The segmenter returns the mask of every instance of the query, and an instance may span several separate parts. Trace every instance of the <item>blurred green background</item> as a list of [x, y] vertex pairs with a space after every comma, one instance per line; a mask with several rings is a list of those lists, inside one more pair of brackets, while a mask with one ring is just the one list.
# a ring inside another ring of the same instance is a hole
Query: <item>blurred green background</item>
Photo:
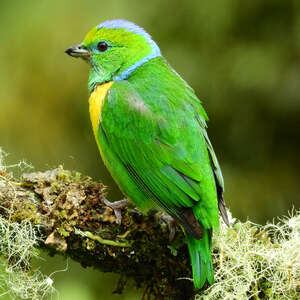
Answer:
[[[95, 144], [89, 120], [87, 85], [88, 67], [84, 62], [70, 58], [63, 53], [67, 47], [79, 43], [90, 28], [107, 19], [122, 18], [135, 22], [146, 29], [158, 43], [164, 55], [175, 69], [192, 86], [203, 103], [210, 117], [209, 134], [222, 167], [226, 188], [225, 199], [234, 216], [243, 220], [247, 218], [256, 222], [264, 222], [276, 216], [287, 214], [293, 207], [300, 208], [299, 144], [300, 140], [300, 1], [279, 0], [179, 1], [154, 0], [146, 2], [136, 0], [132, 1], [68, 0], [11, 1], [1, 0], [0, 5], [0, 146], [9, 153], [9, 163], [24, 159], [40, 170], [63, 164], [65, 168], [77, 170], [109, 185], [110, 199], [118, 200], [121, 194], [102, 163]], [[70, 261], [68, 271], [53, 275], [54, 283], [60, 294], [60, 299], [121, 299], [135, 299], [134, 291], [121, 296], [110, 296], [118, 277], [84, 269]], [[67, 262], [60, 258], [54, 258], [43, 264], [42, 268], [49, 272], [65, 268]]]

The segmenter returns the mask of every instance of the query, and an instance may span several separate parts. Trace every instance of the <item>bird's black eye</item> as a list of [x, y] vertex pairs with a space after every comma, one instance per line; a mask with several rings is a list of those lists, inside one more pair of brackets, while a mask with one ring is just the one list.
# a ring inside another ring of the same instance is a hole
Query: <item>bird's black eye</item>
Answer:
[[108, 48], [108, 44], [106, 42], [102, 41], [97, 44], [97, 49], [101, 52], [105, 52]]

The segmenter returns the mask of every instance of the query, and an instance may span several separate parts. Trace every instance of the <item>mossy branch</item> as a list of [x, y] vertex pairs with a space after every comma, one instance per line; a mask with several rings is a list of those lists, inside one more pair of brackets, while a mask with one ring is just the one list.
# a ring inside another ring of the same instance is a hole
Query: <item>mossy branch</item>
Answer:
[[[122, 292], [127, 280], [132, 277], [138, 287], [144, 289], [143, 299], [191, 299], [194, 295], [189, 257], [182, 230], [177, 229], [174, 240], [169, 243], [169, 232], [165, 223], [153, 212], [146, 216], [133, 207], [122, 208], [122, 223], [117, 225], [114, 211], [100, 201], [100, 196], [106, 196], [106, 189], [104, 185], [78, 173], [65, 170], [61, 167], [44, 172], [24, 173], [20, 179], [15, 179], [0, 162], [0, 249], [2, 257], [2, 264], [7, 274], [4, 281], [7, 293], [26, 299], [40, 299], [45, 295], [53, 291], [52, 280], [39, 272], [31, 268], [30, 259], [37, 255], [36, 249], [47, 249], [51, 255], [59, 253], [78, 261], [85, 267], [90, 266], [105, 272], [112, 272], [120, 274], [120, 280], [116, 292]], [[216, 283], [206, 290], [198, 293], [197, 299], [282, 299], [293, 299], [300, 287], [299, 279], [300, 216], [297, 214], [279, 225], [260, 226], [249, 222], [243, 223], [235, 221], [230, 229], [222, 225], [219, 234], [215, 235], [213, 253]]]

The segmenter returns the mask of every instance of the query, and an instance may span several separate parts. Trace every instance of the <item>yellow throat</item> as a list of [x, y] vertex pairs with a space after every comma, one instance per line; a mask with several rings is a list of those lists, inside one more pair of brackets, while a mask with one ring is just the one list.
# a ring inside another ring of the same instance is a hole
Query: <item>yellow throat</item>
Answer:
[[93, 130], [96, 137], [99, 124], [101, 121], [101, 116], [102, 110], [104, 103], [105, 98], [110, 88], [113, 83], [113, 81], [109, 81], [111, 82], [104, 83], [100, 85], [99, 84], [91, 94], [89, 100], [89, 105], [90, 117], [92, 124]]

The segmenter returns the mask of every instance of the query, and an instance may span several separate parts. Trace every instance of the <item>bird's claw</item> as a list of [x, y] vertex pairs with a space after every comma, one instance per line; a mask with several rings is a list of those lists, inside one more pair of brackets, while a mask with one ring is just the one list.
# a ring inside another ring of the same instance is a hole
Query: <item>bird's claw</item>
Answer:
[[121, 210], [124, 206], [125, 207], [130, 204], [130, 202], [129, 200], [125, 198], [121, 200], [113, 202], [111, 202], [104, 197], [105, 196], [100, 196], [100, 201], [105, 205], [113, 210], [116, 218], [116, 222], [119, 226], [120, 225], [122, 220]]
[[160, 219], [164, 221], [167, 225], [169, 230], [169, 241], [171, 242], [173, 240], [175, 236], [177, 223], [176, 219], [175, 219], [169, 215], [163, 214], [165, 213], [160, 213]]

